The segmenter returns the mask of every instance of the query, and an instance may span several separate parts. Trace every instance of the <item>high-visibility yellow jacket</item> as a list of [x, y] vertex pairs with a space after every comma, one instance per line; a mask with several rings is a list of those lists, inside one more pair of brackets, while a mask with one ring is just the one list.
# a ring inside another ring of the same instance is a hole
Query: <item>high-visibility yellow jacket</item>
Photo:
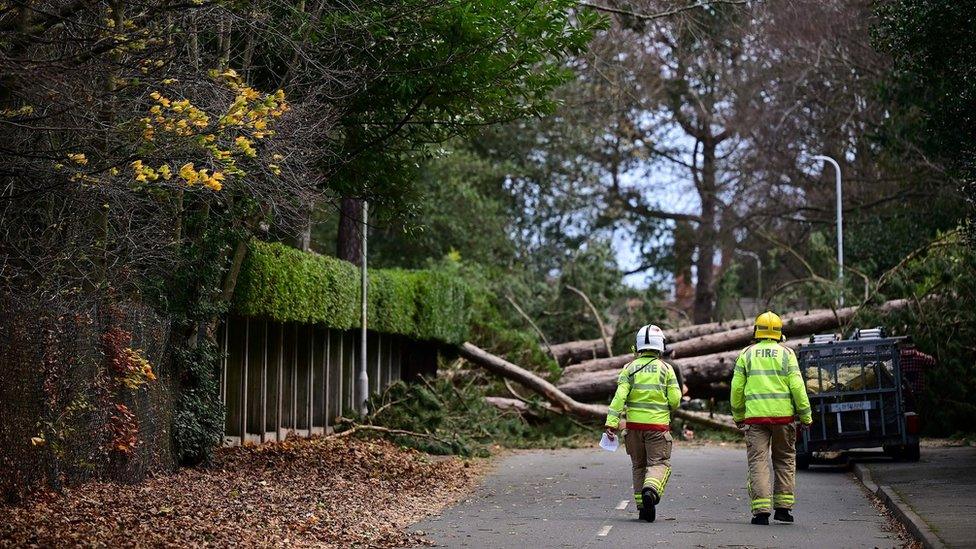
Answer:
[[737, 422], [744, 422], [748, 424], [783, 424], [792, 422], [797, 416], [804, 425], [812, 422], [811, 408], [795, 354], [792, 350], [771, 339], [763, 339], [748, 347], [740, 354], [735, 364], [730, 397], [733, 419]]
[[656, 355], [651, 353], [644, 353], [622, 369], [618, 377], [618, 386], [609, 407], [606, 425], [615, 428], [619, 427], [620, 417], [626, 407], [627, 428], [635, 430], [647, 430], [666, 431], [670, 429], [670, 413], [679, 406], [681, 392], [673, 369]]

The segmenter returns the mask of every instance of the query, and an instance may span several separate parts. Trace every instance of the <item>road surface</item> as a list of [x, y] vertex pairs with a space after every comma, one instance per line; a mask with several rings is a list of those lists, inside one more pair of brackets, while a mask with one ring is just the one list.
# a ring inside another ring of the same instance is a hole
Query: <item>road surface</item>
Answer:
[[508, 548], [615, 547], [892, 547], [901, 546], [895, 534], [883, 530], [886, 524], [857, 482], [847, 471], [817, 468], [799, 474], [795, 525], [773, 524], [767, 527], [749, 525], [749, 500], [745, 489], [746, 469], [744, 448], [711, 446], [676, 446], [672, 460], [673, 472], [664, 501], [658, 508], [657, 522], [649, 524], [637, 520], [630, 483], [630, 461], [622, 448], [613, 454], [597, 449], [522, 452], [505, 457], [472, 496], [411, 528], [423, 531], [440, 546]]

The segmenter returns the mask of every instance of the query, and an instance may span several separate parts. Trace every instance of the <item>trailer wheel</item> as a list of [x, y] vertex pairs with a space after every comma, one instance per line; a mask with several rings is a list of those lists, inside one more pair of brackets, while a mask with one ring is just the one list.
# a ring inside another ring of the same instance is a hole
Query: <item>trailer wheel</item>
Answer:
[[915, 443], [905, 446], [901, 453], [900, 457], [902, 461], [911, 462], [918, 462], [920, 459], [920, 447], [919, 442], [916, 441]]
[[811, 453], [798, 453], [796, 456], [796, 465], [797, 469], [802, 470], [808, 470], [810, 466], [811, 460]]
[[885, 455], [889, 456], [896, 461], [907, 462], [916, 462], [920, 460], [920, 447], [918, 442], [902, 446], [900, 445], [885, 446], [884, 451]]

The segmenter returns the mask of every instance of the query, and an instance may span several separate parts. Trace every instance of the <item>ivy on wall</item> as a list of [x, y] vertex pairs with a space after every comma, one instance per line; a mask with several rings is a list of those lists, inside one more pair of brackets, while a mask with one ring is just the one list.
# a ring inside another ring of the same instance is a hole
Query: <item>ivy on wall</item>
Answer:
[[[359, 326], [360, 276], [358, 268], [350, 263], [335, 258], [302, 251], [281, 244], [253, 241], [242, 269], [235, 294], [234, 310], [240, 314], [285, 322], [318, 323], [341, 331]], [[420, 340], [434, 340], [450, 343], [462, 343], [467, 337], [470, 290], [458, 274], [444, 270], [369, 269], [368, 323], [371, 330], [405, 336]]]

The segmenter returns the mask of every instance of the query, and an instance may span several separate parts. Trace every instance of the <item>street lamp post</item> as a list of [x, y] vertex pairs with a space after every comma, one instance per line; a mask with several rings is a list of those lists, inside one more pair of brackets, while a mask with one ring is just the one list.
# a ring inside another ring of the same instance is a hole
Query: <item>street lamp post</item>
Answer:
[[761, 257], [755, 252], [744, 250], [738, 250], [741, 254], [749, 256], [755, 259], [757, 266], [757, 307], [762, 300], [762, 264]]
[[837, 241], [838, 281], [840, 287], [839, 304], [842, 308], [844, 304], [843, 265], [843, 224], [842, 201], [842, 183], [841, 170], [838, 162], [829, 156], [821, 155], [811, 157], [815, 160], [822, 160], [833, 165], [835, 171], [836, 193], [836, 219]]
[[365, 417], [368, 411], [366, 405], [369, 392], [369, 382], [367, 370], [367, 291], [368, 287], [367, 268], [367, 229], [368, 203], [364, 198], [362, 202], [361, 239], [361, 330], [360, 353], [360, 369], [358, 377], [359, 398], [358, 407], [361, 414]]

